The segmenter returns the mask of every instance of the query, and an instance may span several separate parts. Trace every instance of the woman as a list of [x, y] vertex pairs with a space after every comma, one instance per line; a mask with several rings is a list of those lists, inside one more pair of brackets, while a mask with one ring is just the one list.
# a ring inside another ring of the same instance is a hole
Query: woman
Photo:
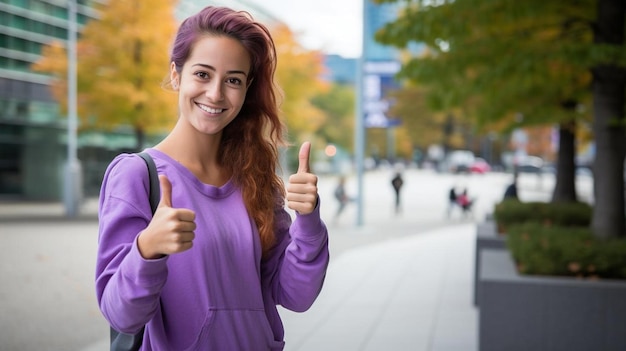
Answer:
[[[295, 311], [305, 311], [311, 306], [321, 289], [329, 259], [327, 230], [320, 217], [316, 176], [310, 173], [308, 163], [310, 143], [301, 145], [299, 171], [290, 177], [286, 191], [275, 171], [278, 159], [277, 147], [282, 144], [283, 127], [279, 121], [273, 77], [276, 66], [275, 48], [268, 30], [244, 13], [224, 8], [208, 7], [181, 23], [172, 49], [170, 78], [172, 87], [178, 94], [179, 116], [174, 128], [162, 142], [147, 151], [156, 162], [161, 188], [161, 200], [153, 217], [149, 211], [147, 167], [142, 159], [132, 154], [119, 155], [109, 166], [105, 174], [100, 197], [100, 229], [96, 278], [97, 297], [102, 312], [113, 328], [124, 333], [136, 333], [145, 325], [142, 350], [283, 350], [284, 331], [276, 305]], [[294, 221], [284, 209], [285, 197], [289, 208], [296, 212]]]

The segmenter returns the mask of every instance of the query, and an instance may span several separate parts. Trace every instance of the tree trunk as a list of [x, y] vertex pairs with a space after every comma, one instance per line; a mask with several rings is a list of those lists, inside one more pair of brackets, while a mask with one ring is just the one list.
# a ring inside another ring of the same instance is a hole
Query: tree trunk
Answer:
[[576, 167], [575, 164], [575, 136], [576, 122], [572, 120], [573, 121], [561, 123], [559, 127], [559, 146], [556, 173], [556, 182], [552, 198], [552, 202], [573, 202], [577, 201], [577, 196], [575, 182]]
[[[614, 238], [626, 235], [624, 192], [624, 161], [626, 153], [626, 135], [624, 115], [626, 71], [622, 68], [608, 64], [592, 68], [593, 78], [592, 88], [593, 94], [593, 110], [594, 116], [593, 127], [596, 145], [596, 157], [594, 163], [594, 180], [595, 202], [591, 228], [595, 236], [601, 238]], [[626, 11], [626, 3], [622, 0], [598, 0], [598, 16], [594, 34], [594, 44], [624, 45], [624, 30]]]
[[143, 150], [145, 142], [145, 133], [142, 128], [136, 127], [135, 126], [136, 143], [137, 141], [136, 148], [136, 152], [139, 152]]

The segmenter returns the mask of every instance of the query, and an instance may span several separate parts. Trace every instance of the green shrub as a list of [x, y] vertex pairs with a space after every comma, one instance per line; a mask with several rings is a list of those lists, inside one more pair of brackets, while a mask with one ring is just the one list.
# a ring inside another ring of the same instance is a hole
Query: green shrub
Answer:
[[585, 227], [572, 227], [554, 226], [537, 223], [525, 223], [511, 226], [507, 228], [507, 245], [514, 259], [521, 274], [568, 276], [588, 278], [626, 279], [626, 238], [603, 240], [593, 236], [590, 229]]
[[569, 203], [569, 202], [550, 203], [540, 202], [522, 202], [515, 200], [506, 200], [496, 204], [494, 212], [494, 218], [501, 232], [508, 231], [508, 228], [512, 225], [531, 222], [537, 222], [548, 225], [572, 227], [586, 227], [590, 225], [592, 214], [592, 207], [588, 204], [580, 202]]

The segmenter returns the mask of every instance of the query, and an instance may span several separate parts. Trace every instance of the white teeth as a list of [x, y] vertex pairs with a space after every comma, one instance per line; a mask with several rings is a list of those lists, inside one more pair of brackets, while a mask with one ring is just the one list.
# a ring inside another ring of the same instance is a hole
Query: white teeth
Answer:
[[199, 104], [197, 105], [203, 110], [209, 113], [216, 114], [220, 113], [224, 111], [223, 109], [217, 109], [211, 108], [207, 106]]

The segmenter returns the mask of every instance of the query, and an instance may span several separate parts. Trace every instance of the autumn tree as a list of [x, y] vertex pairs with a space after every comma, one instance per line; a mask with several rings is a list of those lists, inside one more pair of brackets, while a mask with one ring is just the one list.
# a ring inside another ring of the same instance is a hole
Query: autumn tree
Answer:
[[326, 121], [326, 116], [320, 109], [313, 105], [311, 101], [314, 97], [329, 88], [321, 79], [323, 71], [323, 57], [320, 52], [306, 49], [299, 44], [295, 35], [287, 26], [280, 24], [272, 28], [272, 33], [276, 46], [278, 61], [276, 76], [276, 80], [283, 92], [283, 98], [281, 102], [281, 113], [287, 125], [292, 141], [300, 141], [304, 138], [309, 138], [320, 129]]
[[[560, 125], [559, 156], [557, 164], [557, 180], [552, 201], [576, 201], [575, 187], [574, 138], [577, 122], [589, 116], [591, 73], [591, 68], [608, 61], [617, 64], [624, 61], [624, 44], [598, 46], [592, 42], [593, 29], [596, 24], [596, 0], [557, 2], [535, 0], [521, 1], [500, 0], [485, 2], [470, 0], [450, 1], [409, 1], [406, 12], [397, 21], [386, 26], [379, 34], [378, 39], [384, 42], [402, 46], [413, 40], [423, 42], [433, 51], [431, 56], [411, 60], [403, 68], [402, 75], [427, 86], [430, 103], [445, 108], [463, 106], [479, 125], [493, 125], [497, 123], [509, 128], [544, 123], [555, 123]], [[622, 25], [613, 25], [623, 34], [623, 6], [621, 8]], [[602, 174], [596, 171], [595, 182], [603, 182]], [[612, 203], [623, 209], [623, 194], [620, 203]], [[620, 1], [602, 0], [614, 4]]]
[[402, 121], [401, 128], [406, 130], [406, 132], [414, 142], [414, 146], [424, 150], [429, 146], [435, 144], [443, 145], [445, 150], [465, 147], [465, 140], [459, 129], [453, 127], [465, 124], [461, 117], [462, 113], [453, 110], [443, 111], [437, 111], [429, 106], [427, 100], [427, 89], [408, 81], [403, 87], [391, 93], [390, 97], [395, 101], [388, 113]]
[[[92, 20], [85, 25], [77, 44], [78, 109], [82, 128], [114, 129], [123, 126], [130, 126], [135, 131], [138, 149], [142, 148], [146, 133], [164, 131], [176, 121], [176, 95], [165, 88], [164, 83], [169, 72], [169, 47], [176, 30], [176, 22], [173, 14], [176, 1], [172, 0], [137, 1], [111, 0], [97, 8], [100, 15], [98, 20]], [[55, 79], [52, 85], [52, 93], [65, 110], [67, 98], [66, 91], [67, 56], [62, 43], [56, 42], [44, 47], [41, 59], [33, 66], [34, 70], [51, 74]]]
[[312, 98], [311, 103], [326, 115], [325, 119], [327, 122], [322, 125], [318, 133], [327, 143], [331, 143], [341, 147], [345, 150], [352, 150], [354, 145], [354, 121], [355, 91], [352, 86], [335, 83], [331, 85], [329, 90], [320, 93]]
[[[281, 90], [280, 110], [281, 116], [287, 127], [289, 142], [299, 145], [302, 141], [307, 140], [311, 141], [314, 149], [319, 147], [323, 144], [316, 133], [320, 130], [326, 121], [327, 115], [312, 103], [313, 98], [328, 88], [321, 78], [323, 70], [323, 56], [319, 51], [305, 49], [297, 40], [296, 36], [285, 24], [277, 24], [270, 29], [276, 46], [277, 54], [277, 60], [276, 81]], [[298, 147], [288, 148], [287, 161], [290, 169], [297, 169]]]

